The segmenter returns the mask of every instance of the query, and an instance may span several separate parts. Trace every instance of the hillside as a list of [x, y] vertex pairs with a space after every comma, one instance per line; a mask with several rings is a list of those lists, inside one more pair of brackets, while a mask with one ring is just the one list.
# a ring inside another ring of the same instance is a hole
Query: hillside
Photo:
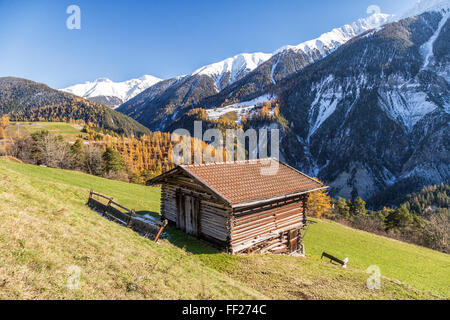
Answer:
[[114, 131], [121, 134], [138, 136], [151, 133], [148, 129], [134, 120], [105, 106], [84, 99], [71, 94], [58, 91], [51, 88], [44, 84], [37, 83], [29, 80], [10, 77], [0, 78], [0, 116], [5, 114], [10, 115], [11, 120], [26, 121], [57, 121], [82, 120], [87, 123], [92, 123], [100, 127]]
[[[159, 189], [102, 179], [76, 172], [27, 165], [0, 160], [0, 178], [3, 182], [0, 189], [0, 298], [81, 299], [255, 299], [429, 299], [450, 297], [448, 268], [450, 259], [447, 255], [347, 228], [334, 223], [322, 222], [311, 227], [306, 238], [307, 258], [265, 255], [243, 256], [231, 256], [217, 252], [206, 244], [169, 227], [167, 238], [156, 245], [132, 232], [102, 218], [86, 206], [89, 188], [111, 196], [123, 205], [135, 208], [139, 213], [159, 213]], [[365, 285], [368, 275], [364, 272], [369, 265], [379, 265], [383, 275], [381, 290], [369, 291]], [[320, 254], [325, 250], [340, 257], [350, 257], [350, 262], [347, 271], [319, 260]], [[65, 284], [70, 274], [66, 271], [71, 265], [81, 268], [81, 290], [68, 290]]]

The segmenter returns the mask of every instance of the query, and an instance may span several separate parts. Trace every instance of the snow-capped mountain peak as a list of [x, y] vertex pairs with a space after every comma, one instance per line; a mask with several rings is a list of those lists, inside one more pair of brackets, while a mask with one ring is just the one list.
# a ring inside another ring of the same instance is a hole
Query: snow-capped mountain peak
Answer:
[[366, 18], [362, 18], [350, 24], [345, 25], [339, 28], [336, 28], [329, 32], [323, 34], [319, 37], [315, 39], [307, 41], [295, 46], [290, 45], [282, 47], [275, 52], [275, 54], [281, 53], [287, 50], [292, 50], [296, 52], [302, 51], [308, 54], [313, 51], [318, 50], [321, 55], [324, 55], [330, 50], [334, 49], [338, 46], [343, 44], [358, 35], [369, 30], [378, 28], [391, 21], [394, 15], [380, 13], [376, 13]]
[[90, 99], [99, 102], [105, 103], [112, 106], [117, 106], [129, 100], [148, 88], [161, 81], [162, 79], [149, 75], [145, 75], [141, 77], [121, 82], [115, 82], [107, 78], [99, 78], [94, 81], [90, 81], [80, 84], [74, 85], [60, 90], [62, 91], [74, 94], [84, 98]]
[[[246, 74], [254, 70], [260, 65], [271, 58], [273, 54], [269, 54], [258, 52], [254, 53], [247, 53], [239, 54], [233, 57], [203, 67], [195, 71], [192, 75], [204, 75], [209, 76], [215, 79], [217, 88], [219, 91], [226, 86], [231, 84], [243, 77]], [[229, 80], [224, 78], [229, 77]]]
[[[107, 78], [99, 78], [94, 81], [94, 82], [101, 83], [99, 82], [111, 83], [113, 82], [109, 79]], [[88, 83], [90, 82], [85, 82]]]
[[446, 12], [450, 11], [450, 0], [418, 0], [413, 7], [412, 7], [402, 14], [398, 19], [402, 19], [419, 15], [426, 12], [441, 11], [446, 11]]
[[[217, 92], [232, 84], [254, 70], [277, 54], [290, 50], [297, 52], [301, 51], [310, 57], [311, 63], [323, 57], [331, 52], [354, 37], [368, 30], [377, 28], [389, 22], [393, 16], [380, 13], [376, 13], [369, 17], [358, 20], [352, 23], [336, 29], [322, 35], [318, 38], [313, 40], [307, 41], [296, 46], [286, 46], [279, 49], [272, 54], [259, 52], [251, 53], [242, 53], [218, 62], [201, 67], [192, 73], [191, 76], [196, 76], [201, 75], [210, 77], [214, 80]], [[143, 77], [122, 82], [115, 82], [105, 78], [100, 78], [94, 81], [75, 85], [61, 90], [95, 101], [107, 104], [115, 107], [129, 100], [150, 87], [161, 81], [161, 79], [148, 75], [141, 76]]]
[[311, 57], [311, 63], [321, 57], [322, 57], [354, 37], [368, 30], [378, 28], [391, 21], [393, 16], [387, 14], [377, 13], [366, 18], [360, 19], [352, 23], [339, 28], [334, 29], [330, 32], [323, 34], [319, 38], [308, 41], [295, 46], [285, 46], [277, 50], [272, 54], [259, 52], [253, 53], [243, 53], [216, 63], [211, 64], [198, 69], [191, 75], [203, 75], [208, 76], [214, 79], [218, 91], [220, 91], [249, 73], [274, 56], [288, 50], [292, 50], [296, 52], [302, 52]]

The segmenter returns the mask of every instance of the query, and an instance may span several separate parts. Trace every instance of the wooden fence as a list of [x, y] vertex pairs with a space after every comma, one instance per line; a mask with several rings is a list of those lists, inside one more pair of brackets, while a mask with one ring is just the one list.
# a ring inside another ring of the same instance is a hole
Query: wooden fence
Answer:
[[158, 241], [164, 229], [168, 225], [168, 220], [160, 221], [154, 218], [144, 217], [136, 214], [134, 209], [129, 209], [115, 202], [113, 198], [102, 195], [91, 190], [89, 195], [88, 204], [92, 208], [101, 213], [103, 217], [128, 227], [137, 232], [144, 237], [152, 239], [156, 242]]

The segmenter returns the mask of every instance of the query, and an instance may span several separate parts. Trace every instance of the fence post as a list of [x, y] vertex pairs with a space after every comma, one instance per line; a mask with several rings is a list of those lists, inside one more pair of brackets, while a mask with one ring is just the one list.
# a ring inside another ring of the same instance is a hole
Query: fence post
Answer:
[[91, 200], [93, 196], [93, 190], [91, 189], [89, 194], [88, 205], [91, 205]]
[[163, 227], [162, 225], [156, 237], [155, 238], [154, 242], [157, 243], [159, 239], [160, 236], [167, 225], [168, 224], [168, 220], [167, 219], [165, 220], [164, 221]]
[[110, 207], [113, 200], [112, 196], [109, 200], [107, 205], [104, 210], [103, 215], [104, 217], [105, 215], [106, 213], [107, 215], [107, 211], [109, 207]]
[[127, 225], [128, 229], [129, 228], [132, 226], [133, 216], [135, 215], [135, 211], [136, 210], [132, 209], [130, 215]]

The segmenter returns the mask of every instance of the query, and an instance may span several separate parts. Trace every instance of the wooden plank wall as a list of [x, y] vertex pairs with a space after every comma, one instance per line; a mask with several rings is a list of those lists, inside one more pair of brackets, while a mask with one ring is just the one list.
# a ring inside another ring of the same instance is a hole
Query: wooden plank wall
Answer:
[[[275, 203], [261, 207], [234, 213], [234, 216], [231, 223], [231, 253], [247, 252], [273, 252], [280, 253], [284, 251], [288, 252], [296, 250], [301, 242], [301, 232], [293, 233], [290, 231], [298, 231], [303, 228], [304, 220], [304, 197], [298, 197], [287, 202]], [[258, 239], [263, 240], [258, 243]]]
[[177, 201], [180, 201], [180, 194], [183, 195], [196, 198], [200, 201], [198, 221], [198, 236], [211, 242], [222, 249], [227, 249], [230, 231], [230, 226], [229, 222], [231, 215], [232, 209], [219, 200], [207, 190], [190, 178], [180, 174], [171, 177], [161, 187], [161, 212], [162, 216], [183, 229], [187, 226], [177, 219], [181, 217], [178, 208], [180, 204], [177, 205]]
[[226, 209], [225, 207], [218, 206], [216, 203], [207, 201], [203, 200], [205, 201], [201, 201], [200, 222], [200, 231], [201, 235], [205, 235], [209, 237], [213, 238], [222, 242], [226, 245], [226, 243], [229, 238], [229, 221], [231, 214], [231, 208]]
[[167, 184], [163, 184], [161, 188], [161, 213], [162, 217], [176, 224], [177, 218], [177, 197], [176, 195], [177, 191], [175, 186]]
[[178, 210], [177, 202], [181, 201], [180, 195], [199, 198], [200, 206], [198, 221], [198, 236], [207, 240], [219, 247], [227, 250], [231, 253], [250, 252], [259, 252], [286, 253], [297, 251], [301, 244], [301, 231], [305, 222], [304, 209], [307, 199], [307, 194], [287, 200], [249, 209], [242, 209], [234, 211], [227, 205], [223, 203], [202, 186], [191, 178], [180, 173], [172, 176], [162, 184], [161, 201], [161, 212], [162, 216], [186, 231], [186, 222], [178, 221], [182, 216]]

